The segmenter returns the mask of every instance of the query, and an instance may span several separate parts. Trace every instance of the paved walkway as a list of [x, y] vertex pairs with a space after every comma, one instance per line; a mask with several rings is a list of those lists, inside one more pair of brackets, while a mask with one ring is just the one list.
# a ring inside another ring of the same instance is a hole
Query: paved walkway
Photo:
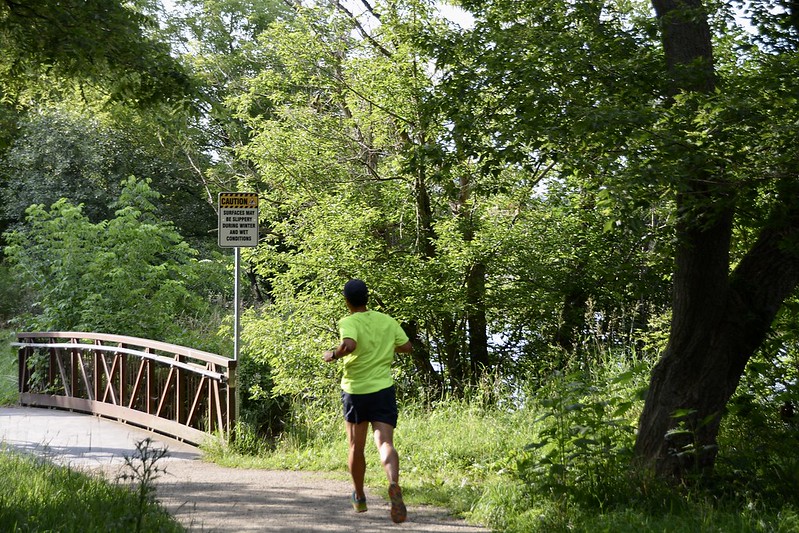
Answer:
[[409, 507], [409, 520], [401, 525], [392, 524], [388, 516], [389, 504], [379, 496], [367, 490], [370, 511], [360, 514], [352, 513], [349, 502], [350, 484], [309, 473], [226, 468], [202, 461], [200, 451], [187, 444], [124, 424], [83, 414], [34, 408], [0, 408], [0, 440], [9, 446], [48, 457], [55, 462], [78, 469], [101, 472], [112, 480], [125, 470], [125, 457], [134, 457], [136, 443], [148, 437], [153, 438], [155, 447], [168, 449], [168, 456], [157, 463], [167, 470], [157, 481], [157, 497], [167, 509], [191, 531], [218, 532], [306, 532], [310, 531], [353, 532], [411, 532], [484, 533], [488, 531], [452, 518], [443, 510], [430, 507]]

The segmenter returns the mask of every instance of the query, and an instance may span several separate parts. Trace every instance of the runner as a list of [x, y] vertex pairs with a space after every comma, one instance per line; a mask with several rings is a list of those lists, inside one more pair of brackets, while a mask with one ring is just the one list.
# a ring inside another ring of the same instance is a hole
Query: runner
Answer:
[[341, 383], [343, 409], [349, 445], [349, 468], [353, 483], [352, 504], [355, 512], [365, 512], [367, 508], [364, 483], [366, 465], [364, 453], [368, 429], [371, 423], [374, 438], [389, 484], [388, 492], [391, 502], [391, 518], [396, 523], [404, 522], [408, 516], [399, 484], [399, 456], [393, 444], [393, 433], [397, 424], [398, 414], [391, 365], [395, 352], [408, 353], [412, 351], [412, 344], [396, 320], [385, 314], [367, 309], [368, 289], [363, 280], [353, 279], [345, 284], [343, 294], [350, 314], [339, 321], [340, 345], [323, 353], [324, 362], [330, 362], [341, 359], [344, 365]]

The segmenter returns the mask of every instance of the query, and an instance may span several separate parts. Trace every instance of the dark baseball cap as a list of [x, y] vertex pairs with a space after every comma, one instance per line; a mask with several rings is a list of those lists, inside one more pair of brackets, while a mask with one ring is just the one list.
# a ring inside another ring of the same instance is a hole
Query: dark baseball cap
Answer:
[[368, 290], [365, 282], [359, 279], [351, 279], [344, 285], [343, 294], [344, 296], [350, 304], [357, 307], [366, 305], [368, 300]]

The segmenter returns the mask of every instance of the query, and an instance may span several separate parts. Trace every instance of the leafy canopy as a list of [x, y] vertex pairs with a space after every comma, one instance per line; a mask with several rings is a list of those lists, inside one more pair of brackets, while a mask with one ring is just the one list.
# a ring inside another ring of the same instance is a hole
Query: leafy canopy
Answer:
[[0, 47], [4, 52], [0, 57], [0, 83], [7, 97], [26, 90], [27, 85], [38, 82], [41, 75], [69, 78], [81, 78], [96, 86], [105, 87], [110, 98], [148, 104], [160, 101], [181, 102], [191, 91], [190, 79], [170, 54], [167, 45], [152, 37], [156, 19], [146, 14], [147, 2], [125, 2], [102, 0], [27, 0], [23, 2], [0, 1]]

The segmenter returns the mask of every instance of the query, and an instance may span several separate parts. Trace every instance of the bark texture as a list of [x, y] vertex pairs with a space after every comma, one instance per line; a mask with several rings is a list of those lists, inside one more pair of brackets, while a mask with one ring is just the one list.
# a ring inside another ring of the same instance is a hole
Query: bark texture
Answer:
[[636, 455], [661, 475], [679, 478], [691, 470], [711, 471], [715, 463], [719, 425], [726, 405], [736, 388], [747, 363], [764, 340], [782, 303], [799, 285], [799, 258], [795, 244], [799, 238], [799, 208], [785, 200], [782, 210], [777, 208], [756, 243], [731, 275], [718, 276], [713, 290], [703, 290], [690, 273], [701, 270], [699, 249], [682, 251], [682, 257], [689, 256], [697, 263], [683, 266], [682, 280], [675, 279], [674, 316], [669, 343], [661, 360], [653, 371], [647, 400], [640, 421]]

